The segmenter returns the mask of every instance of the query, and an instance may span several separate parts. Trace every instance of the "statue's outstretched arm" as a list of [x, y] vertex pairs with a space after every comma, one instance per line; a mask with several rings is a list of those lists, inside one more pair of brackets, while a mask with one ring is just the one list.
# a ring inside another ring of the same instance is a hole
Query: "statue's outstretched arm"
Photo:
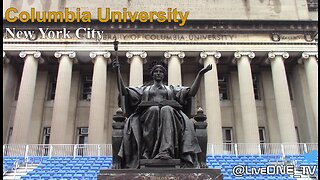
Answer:
[[191, 87], [190, 88], [189, 96], [193, 97], [194, 96], [195, 96], [200, 86], [201, 80], [204, 74], [212, 69], [212, 65], [210, 63], [208, 66], [200, 70], [197, 75]]

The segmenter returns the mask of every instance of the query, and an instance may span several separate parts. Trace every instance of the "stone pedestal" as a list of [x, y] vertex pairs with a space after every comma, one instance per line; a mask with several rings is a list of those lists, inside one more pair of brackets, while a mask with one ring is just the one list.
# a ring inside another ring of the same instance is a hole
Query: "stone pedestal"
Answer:
[[218, 180], [222, 180], [223, 178], [223, 174], [221, 174], [221, 170], [219, 169], [193, 169], [185, 168], [181, 169], [169, 168], [155, 168], [157, 169], [151, 168], [148, 168], [144, 169], [104, 169], [100, 170], [100, 172], [98, 176], [98, 180], [121, 180], [125, 179], [146, 180], [153, 180], [157, 179], [166, 180], [202, 180], [207, 179]]
[[180, 159], [160, 160], [162, 159], [143, 159], [141, 160], [140, 161], [140, 167], [141, 169], [150, 168], [180, 168]]

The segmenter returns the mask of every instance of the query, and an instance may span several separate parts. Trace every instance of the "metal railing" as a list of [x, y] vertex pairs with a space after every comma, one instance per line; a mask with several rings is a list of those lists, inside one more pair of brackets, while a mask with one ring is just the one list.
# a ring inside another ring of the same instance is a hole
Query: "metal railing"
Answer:
[[26, 158], [30, 156], [46, 156], [50, 157], [55, 156], [75, 156], [73, 157], [80, 156], [108, 156], [112, 155], [112, 145], [110, 144], [86, 144], [88, 145], [80, 144], [37, 144], [23, 145], [9, 144], [5, 144], [7, 145], [3, 145], [3, 156], [23, 156]]
[[318, 143], [295, 143], [297, 144], [289, 143], [262, 143], [258, 144], [244, 143], [236, 143], [234, 144], [230, 143], [226, 143], [224, 144], [208, 144], [207, 153], [209, 155], [216, 155], [231, 154], [235, 155], [256, 154], [261, 155], [265, 154], [282, 155], [282, 156], [308, 153], [314, 150], [318, 150]]
[[[75, 157], [82, 156], [112, 156], [112, 144], [31, 144], [27, 145], [5, 144], [3, 147], [3, 156], [22, 156], [26, 158], [33, 156], [46, 156], [50, 157], [59, 156], [71, 156]], [[227, 143], [223, 144], [208, 144], [207, 149], [207, 155], [222, 155], [226, 154], [230, 155], [254, 154], [258, 155], [269, 154], [280, 155], [284, 156], [290, 154], [299, 154], [308, 153], [314, 150], [318, 150], [318, 143], [300, 143], [294, 144], [282, 143], [262, 143], [258, 144], [242, 143]]]
[[16, 174], [18, 169], [20, 166], [22, 162], [22, 161], [18, 159], [18, 160], [15, 161], [14, 164], [12, 171], [14, 172], [14, 174], [13, 178], [15, 179]]

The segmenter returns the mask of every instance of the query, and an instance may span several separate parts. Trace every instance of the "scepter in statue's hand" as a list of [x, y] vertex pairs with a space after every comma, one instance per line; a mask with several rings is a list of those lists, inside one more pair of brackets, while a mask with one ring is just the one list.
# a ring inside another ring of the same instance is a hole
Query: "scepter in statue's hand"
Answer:
[[119, 92], [120, 98], [120, 104], [119, 104], [124, 114], [126, 113], [125, 106], [125, 95], [127, 95], [125, 88], [120, 71], [120, 64], [118, 58], [118, 46], [119, 42], [115, 39], [113, 43], [114, 44], [114, 48], [116, 57], [112, 62], [112, 67], [116, 70], [117, 78], [117, 84]]
[[119, 40], [118, 42], [116, 38], [114, 41], [114, 49], [116, 52], [117, 54], [118, 48]]
[[118, 73], [118, 69], [120, 72], [120, 67], [118, 59], [118, 47], [119, 41], [118, 41], [115, 39], [113, 43], [116, 57], [113, 61], [112, 59], [112, 66]]

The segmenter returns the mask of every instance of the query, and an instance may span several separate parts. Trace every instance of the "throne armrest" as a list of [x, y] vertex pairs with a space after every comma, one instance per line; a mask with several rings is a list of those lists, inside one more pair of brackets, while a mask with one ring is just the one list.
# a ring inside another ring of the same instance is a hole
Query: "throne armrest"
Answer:
[[200, 107], [197, 111], [196, 115], [194, 117], [195, 121], [196, 119], [195, 126], [196, 136], [197, 138], [202, 152], [198, 154], [198, 157], [201, 169], [202, 168], [207, 168], [206, 162], [207, 146], [207, 124], [206, 120], [207, 118], [202, 109]]
[[183, 111], [189, 118], [193, 118], [195, 116], [196, 112], [195, 97], [190, 97], [187, 99], [187, 103], [184, 105], [183, 106]]
[[124, 121], [126, 117], [125, 116], [121, 108], [120, 108], [115, 112], [117, 113], [113, 116], [112, 131], [112, 158], [113, 156], [112, 163], [112, 169], [121, 169], [122, 167], [122, 158], [118, 156], [118, 152], [119, 152], [123, 137]]

